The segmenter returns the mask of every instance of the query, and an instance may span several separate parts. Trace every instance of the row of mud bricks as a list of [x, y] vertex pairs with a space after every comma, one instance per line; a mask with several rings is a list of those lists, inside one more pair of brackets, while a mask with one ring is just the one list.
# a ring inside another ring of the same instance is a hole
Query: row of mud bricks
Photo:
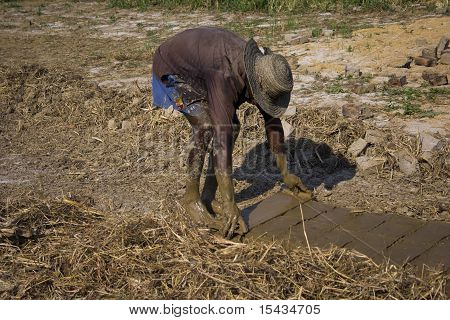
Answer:
[[435, 221], [427, 221], [391, 214], [380, 215], [370, 214], [355, 214], [346, 209], [332, 207], [316, 201], [308, 201], [303, 203], [293, 196], [283, 192], [280, 192], [243, 211], [244, 218], [249, 226], [250, 232], [246, 235], [246, 239], [265, 239], [278, 241], [288, 248], [296, 246], [307, 245], [307, 240], [311, 247], [327, 248], [331, 246], [343, 247], [355, 250], [369, 257], [378, 263], [387, 262], [400, 265], [407, 263], [417, 266], [417, 272], [421, 273], [424, 265], [441, 268], [449, 275], [450, 271], [450, 223]]

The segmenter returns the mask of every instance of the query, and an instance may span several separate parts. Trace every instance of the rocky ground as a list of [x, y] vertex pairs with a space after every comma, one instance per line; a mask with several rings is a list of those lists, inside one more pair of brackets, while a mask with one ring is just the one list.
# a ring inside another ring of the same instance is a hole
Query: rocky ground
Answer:
[[[0, 195], [6, 207], [25, 197], [73, 198], [103, 210], [147, 212], [166, 206], [180, 208], [177, 200], [183, 189], [183, 149], [190, 136], [187, 123], [175, 114], [152, 109], [150, 81], [152, 53], [161, 41], [184, 29], [201, 25], [215, 25], [230, 29], [245, 37], [254, 36], [259, 43], [285, 55], [293, 67], [295, 85], [290, 110], [284, 118], [285, 130], [291, 134], [290, 152], [292, 167], [316, 193], [319, 200], [360, 211], [378, 213], [387, 212], [429, 219], [450, 220], [448, 194], [449, 84], [448, 45], [445, 41], [450, 20], [448, 16], [400, 14], [353, 14], [344, 16], [326, 13], [297, 16], [267, 16], [260, 14], [186, 12], [176, 13], [160, 10], [139, 11], [108, 8], [103, 2], [36, 2], [2, 3], [0, 7], [1, 78]], [[260, 119], [251, 106], [245, 106], [238, 112], [244, 127], [235, 151], [234, 161], [237, 195], [240, 207], [244, 207], [281, 188], [278, 175], [256, 172], [253, 162], [271, 163], [263, 145], [264, 137]]]

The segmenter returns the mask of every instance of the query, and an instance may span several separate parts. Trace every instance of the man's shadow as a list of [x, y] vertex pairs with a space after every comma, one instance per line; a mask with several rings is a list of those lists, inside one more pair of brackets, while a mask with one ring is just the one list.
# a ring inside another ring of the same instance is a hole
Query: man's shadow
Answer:
[[[302, 138], [296, 139], [291, 138], [286, 141], [286, 151], [290, 172], [300, 177], [307, 188], [311, 190], [323, 184], [326, 189], [331, 189], [337, 184], [342, 181], [348, 180], [354, 177], [356, 171], [354, 166], [342, 154], [333, 152], [330, 146], [324, 143], [317, 143], [309, 139]], [[278, 181], [282, 180], [274, 158], [265, 142], [257, 145], [250, 150], [246, 155], [243, 163], [238, 169], [234, 170], [233, 177], [240, 181], [245, 181], [251, 184], [235, 195], [236, 202], [241, 202], [255, 197], [273, 188]]]

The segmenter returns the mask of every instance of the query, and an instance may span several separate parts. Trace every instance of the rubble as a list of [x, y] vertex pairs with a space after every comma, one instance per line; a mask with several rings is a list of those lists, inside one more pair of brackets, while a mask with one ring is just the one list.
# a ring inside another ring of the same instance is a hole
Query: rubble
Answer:
[[350, 145], [347, 151], [354, 157], [356, 157], [362, 153], [366, 147], [367, 147], [368, 143], [365, 139], [359, 138]]
[[281, 120], [282, 125], [284, 133], [284, 136], [287, 137], [294, 131], [294, 127], [291, 124], [284, 120]]
[[362, 109], [361, 105], [356, 105], [352, 103], [349, 103], [342, 106], [342, 115], [347, 118], [357, 118], [361, 116], [362, 116], [363, 112], [363, 107]]
[[366, 141], [371, 144], [381, 144], [384, 138], [384, 133], [380, 130], [372, 129], [370, 129], [366, 131], [365, 138]]
[[406, 83], [407, 85], [407, 79], [405, 75], [402, 76], [392, 75], [389, 77], [388, 84], [388, 85], [393, 86], [404, 86]]
[[401, 150], [395, 154], [399, 167], [400, 171], [406, 175], [411, 175], [417, 172], [418, 162], [416, 158], [410, 155], [407, 151], [403, 150]]
[[381, 169], [386, 159], [382, 158], [376, 158], [365, 156], [361, 156], [356, 158], [356, 163], [359, 170], [368, 172], [375, 171]]
[[439, 61], [440, 64], [450, 65], [450, 52], [446, 52], [442, 54]]
[[422, 74], [422, 78], [428, 82], [430, 84], [434, 86], [446, 85], [448, 82], [447, 75], [434, 72], [425, 72]]
[[414, 61], [416, 65], [428, 67], [432, 67], [436, 65], [436, 59], [432, 58], [428, 58], [420, 56], [414, 58]]
[[449, 43], [449, 39], [445, 36], [443, 36], [440, 40], [436, 48], [436, 54], [437, 58], [440, 58], [443, 51], [447, 48]]

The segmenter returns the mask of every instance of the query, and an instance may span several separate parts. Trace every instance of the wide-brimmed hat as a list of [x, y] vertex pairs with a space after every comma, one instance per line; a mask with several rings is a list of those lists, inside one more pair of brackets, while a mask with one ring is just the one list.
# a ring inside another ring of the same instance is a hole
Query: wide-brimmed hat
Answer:
[[264, 111], [273, 117], [279, 118], [285, 111], [288, 107], [293, 86], [293, 79], [290, 67], [286, 59], [282, 55], [274, 54], [269, 48], [264, 48], [264, 55], [260, 50], [255, 40], [252, 37], [247, 43], [244, 52], [244, 63], [247, 76], [254, 99]]

